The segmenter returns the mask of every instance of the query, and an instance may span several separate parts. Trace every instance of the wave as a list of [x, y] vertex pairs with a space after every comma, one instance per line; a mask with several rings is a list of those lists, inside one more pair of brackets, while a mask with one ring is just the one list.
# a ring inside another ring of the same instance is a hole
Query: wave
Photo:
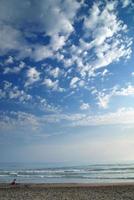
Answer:
[[22, 181], [26, 181], [30, 180], [32, 181], [36, 180], [38, 183], [41, 180], [47, 181], [48, 180], [58, 180], [56, 181], [65, 180], [75, 180], [77, 183], [77, 180], [89, 180], [89, 182], [92, 180], [96, 181], [102, 180], [100, 181], [107, 180], [113, 180], [124, 181], [128, 180], [133, 181], [134, 179], [134, 165], [132, 164], [130, 165], [94, 165], [86, 166], [72, 167], [52, 168], [37, 168], [33, 169], [27, 168], [6, 169], [0, 169], [0, 181], [2, 181], [9, 180], [13, 178], [17, 178], [20, 182]]

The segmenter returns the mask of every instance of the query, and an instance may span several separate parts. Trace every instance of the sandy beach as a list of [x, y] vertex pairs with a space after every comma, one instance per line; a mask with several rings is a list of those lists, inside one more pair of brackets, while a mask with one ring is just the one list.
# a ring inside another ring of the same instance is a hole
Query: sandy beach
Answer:
[[17, 184], [16, 186], [12, 186], [5, 184], [0, 184], [0, 200], [52, 200], [133, 200], [134, 198], [134, 184], [111, 184], [103, 185], [80, 184]]

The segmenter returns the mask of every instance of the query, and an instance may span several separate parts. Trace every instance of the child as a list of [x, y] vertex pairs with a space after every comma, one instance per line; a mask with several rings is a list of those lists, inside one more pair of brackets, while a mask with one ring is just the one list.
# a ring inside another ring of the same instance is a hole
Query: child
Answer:
[[16, 179], [14, 179], [11, 183], [11, 185], [16, 185]]

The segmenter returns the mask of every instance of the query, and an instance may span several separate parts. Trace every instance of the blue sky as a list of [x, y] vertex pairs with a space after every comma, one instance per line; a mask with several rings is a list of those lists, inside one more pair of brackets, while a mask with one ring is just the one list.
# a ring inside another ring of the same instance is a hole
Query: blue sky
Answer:
[[134, 100], [134, 73], [133, 64], [134, 52], [133, 48], [134, 30], [133, 26], [134, 22], [134, 3], [130, 0], [111, 1], [57, 0], [26, 0], [22, 1], [16, 0], [0, 0], [0, 131], [0, 154], [3, 161], [16, 161], [69, 162], [77, 162], [81, 163], [98, 162], [112, 162], [134, 160], [133, 154], [134, 148]]

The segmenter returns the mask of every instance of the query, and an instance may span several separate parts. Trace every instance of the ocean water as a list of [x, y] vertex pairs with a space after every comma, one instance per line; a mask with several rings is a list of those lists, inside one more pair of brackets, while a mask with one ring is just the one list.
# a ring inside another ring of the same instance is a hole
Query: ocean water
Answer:
[[10, 183], [15, 177], [17, 181], [17, 183], [107, 183], [130, 182], [134, 182], [134, 164], [112, 164], [106, 165], [106, 164], [79, 166], [56, 167], [47, 165], [45, 164], [29, 164], [5, 163], [1, 163], [0, 166], [0, 182], [3, 183]]

